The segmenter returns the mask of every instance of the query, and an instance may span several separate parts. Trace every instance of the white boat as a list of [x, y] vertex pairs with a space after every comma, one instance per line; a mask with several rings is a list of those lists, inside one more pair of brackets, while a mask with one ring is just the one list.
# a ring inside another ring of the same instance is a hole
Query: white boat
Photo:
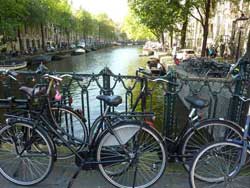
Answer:
[[72, 55], [80, 55], [86, 53], [86, 51], [84, 47], [82, 46], [77, 46], [77, 47], [72, 53]]
[[0, 65], [0, 69], [3, 70], [15, 70], [25, 68], [27, 66], [27, 62], [25, 61], [11, 60], [7, 60], [9, 61], [1, 61]]

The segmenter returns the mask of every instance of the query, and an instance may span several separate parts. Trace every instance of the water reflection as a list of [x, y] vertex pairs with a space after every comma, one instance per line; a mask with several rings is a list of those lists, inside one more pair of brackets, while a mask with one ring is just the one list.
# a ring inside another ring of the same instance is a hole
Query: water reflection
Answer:
[[[123, 48], [113, 48], [105, 49], [88, 53], [83, 55], [77, 56], [73, 56], [66, 58], [61, 61], [56, 61], [47, 65], [51, 70], [58, 71], [65, 71], [83, 73], [98, 73], [105, 67], [110, 68], [114, 74], [134, 74], [137, 67], [145, 62], [145, 58], [141, 58], [138, 56], [140, 49], [137, 47], [125, 47]], [[128, 67], [133, 67], [132, 69]]]

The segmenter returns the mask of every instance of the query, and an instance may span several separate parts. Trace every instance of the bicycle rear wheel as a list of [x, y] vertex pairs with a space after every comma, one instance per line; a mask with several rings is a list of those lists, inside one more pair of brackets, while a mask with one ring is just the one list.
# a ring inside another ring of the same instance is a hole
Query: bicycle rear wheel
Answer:
[[[71, 146], [73, 148], [77, 151], [78, 151], [82, 150], [85, 146], [87, 142], [88, 134], [86, 124], [84, 123], [79, 115], [70, 109], [62, 107], [52, 107], [51, 109], [54, 120], [59, 127], [58, 128], [59, 131], [63, 137]], [[55, 137], [53, 139], [56, 146], [57, 154], [57, 158], [60, 159], [65, 159], [75, 156], [72, 152], [59, 138]]]
[[[51, 141], [42, 130], [35, 128], [30, 124], [20, 121], [4, 127], [0, 130], [0, 172], [4, 177], [15, 184], [27, 186], [28, 185], [33, 185], [38, 183], [45, 179], [50, 172], [52, 168], [54, 160], [54, 153]], [[39, 145], [39, 151], [36, 149]]]
[[223, 141], [227, 139], [230, 139], [241, 140], [243, 135], [242, 129], [234, 124], [228, 121], [220, 120], [208, 120], [198, 123], [200, 124], [195, 125], [195, 128], [192, 128], [190, 132], [183, 138], [182, 142], [183, 144], [181, 150], [181, 155], [184, 156], [182, 160], [184, 161], [184, 166], [187, 171], [189, 170], [189, 166], [191, 163], [193, 158], [202, 147], [211, 143], [216, 142]]
[[244, 188], [249, 187], [250, 183], [250, 150], [247, 150], [247, 158], [246, 162], [240, 169], [240, 171], [238, 171], [242, 150], [242, 145], [237, 143], [231, 142], [219, 142], [210, 145], [201, 150], [195, 158], [190, 171], [190, 183], [193, 188], [206, 188], [210, 187], [217, 188]]
[[152, 185], [161, 177], [164, 172], [166, 165], [167, 157], [164, 145], [163, 140], [159, 134], [155, 130], [144, 124], [133, 121], [134, 122], [127, 122], [119, 123], [112, 127], [114, 132], [115, 136], [107, 130], [100, 139], [97, 149], [97, 161], [100, 162], [99, 167], [101, 173], [109, 182], [117, 187], [128, 188], [143, 188], [148, 187]]

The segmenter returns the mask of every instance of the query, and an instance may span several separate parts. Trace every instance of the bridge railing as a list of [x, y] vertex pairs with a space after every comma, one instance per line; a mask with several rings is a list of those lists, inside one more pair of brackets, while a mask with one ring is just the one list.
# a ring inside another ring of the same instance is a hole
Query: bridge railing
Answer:
[[[163, 134], [168, 136], [175, 137], [187, 116], [187, 111], [184, 107], [189, 107], [183, 98], [188, 95], [198, 95], [207, 99], [210, 103], [209, 107], [205, 109], [204, 118], [224, 117], [240, 123], [242, 116], [242, 112], [244, 108], [242, 104], [234, 95], [237, 94], [246, 94], [248, 83], [247, 79], [241, 80], [235, 80], [207, 78], [187, 77], [175, 72], [169, 73], [166, 78], [180, 84], [177, 86], [151, 83], [148, 77], [140, 75], [117, 75], [112, 73], [107, 67], [97, 74], [92, 74], [68, 73], [66, 74], [73, 74], [83, 78], [83, 81], [71, 79], [66, 79], [63, 83], [62, 89], [65, 96], [69, 96], [73, 97], [72, 107], [80, 109], [87, 120], [89, 128], [94, 119], [104, 111], [105, 104], [95, 99], [98, 94], [113, 95], [121, 95], [123, 99], [123, 104], [112, 110], [126, 111], [130, 111], [132, 106], [136, 103], [136, 99], [144, 85], [145, 89], [135, 111], [146, 112], [156, 112], [157, 123], [162, 130]], [[15, 96], [18, 98], [26, 98], [18, 90], [19, 85], [33, 86], [41, 78], [35, 72], [29, 71], [18, 71], [19, 74], [18, 79], [20, 85], [16, 82], [5, 76], [1, 75], [0, 84], [1, 91], [0, 98], [6, 98], [10, 96]], [[249, 65], [241, 65], [241, 71], [243, 71], [245, 76], [249, 78]], [[65, 74], [65, 72], [56, 72], [55, 74]], [[185, 105], [180, 104], [181, 100]]]

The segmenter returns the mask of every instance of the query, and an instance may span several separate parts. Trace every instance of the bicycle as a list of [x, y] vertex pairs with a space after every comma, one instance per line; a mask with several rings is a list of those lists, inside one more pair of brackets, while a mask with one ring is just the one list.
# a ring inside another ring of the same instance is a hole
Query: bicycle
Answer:
[[[76, 150], [65, 137], [65, 133], [53, 125], [43, 117], [42, 113], [37, 114], [37, 118], [33, 118], [12, 115], [8, 116], [5, 126], [0, 130], [1, 149], [0, 166], [0, 172], [5, 178], [14, 183], [20, 185], [33, 185], [38, 183], [45, 179], [49, 174], [56, 159], [56, 149], [53, 136], [57, 137], [76, 157], [76, 163], [81, 169], [89, 165], [97, 167], [106, 180], [115, 186], [120, 187], [138, 187], [142, 188], [150, 186], [156, 182], [161, 177], [164, 172], [166, 165], [167, 154], [165, 150], [164, 143], [159, 133], [154, 129], [147, 125], [143, 122], [129, 119], [126, 114], [124, 118], [119, 118], [114, 122], [110, 120], [109, 109], [119, 105], [122, 101], [121, 96], [107, 96], [101, 95], [96, 98], [103, 101], [107, 106], [104, 112], [101, 116], [101, 120], [107, 125], [100, 135], [98, 129], [102, 130], [104, 126], [99, 125], [96, 132], [90, 131], [93, 135], [89, 135], [84, 148], [81, 152]], [[44, 75], [48, 78], [54, 80], [61, 80], [60, 76]], [[47, 92], [51, 89], [51, 84], [48, 85]], [[38, 95], [30, 95], [31, 99]]]
[[[190, 173], [190, 181], [191, 187], [196, 188], [203, 187], [201, 188], [210, 187], [218, 188], [227, 187], [249, 187], [250, 179], [250, 170], [249, 166], [250, 148], [249, 142], [250, 140], [249, 133], [250, 111], [250, 104], [249, 106], [245, 124], [244, 135], [241, 140], [235, 138], [229, 139], [225, 139], [224, 141], [218, 142], [213, 143], [203, 148], [194, 159]], [[244, 102], [249, 102], [250, 98], [245, 98], [241, 96], [237, 96]]]
[[[226, 138], [218, 142], [211, 143], [200, 150], [197, 155], [194, 159], [191, 167], [190, 174], [190, 179], [189, 177], [191, 187], [195, 188], [204, 187], [249, 187], [250, 178], [249, 161], [249, 157], [250, 149], [249, 143], [250, 139], [249, 134], [250, 112], [250, 103], [248, 106], [248, 111], [246, 119], [242, 139], [233, 138]], [[234, 96], [237, 97], [244, 103], [250, 102], [250, 98], [245, 98], [244, 96], [236, 95]], [[228, 75], [232, 73], [242, 62], [240, 58], [237, 63], [231, 68]], [[233, 79], [234, 78], [244, 79], [240, 71], [238, 75], [233, 75]]]
[[[14, 110], [14, 112], [8, 113], [8, 117], [15, 115], [26, 117], [34, 119], [40, 119], [40, 114], [43, 114], [42, 118], [43, 118], [42, 122], [51, 122], [58, 129], [59, 129], [68, 141], [70, 143], [79, 151], [83, 148], [87, 138], [88, 132], [87, 127], [85, 123], [86, 120], [76, 112], [70, 107], [62, 104], [62, 97], [57, 87], [60, 81], [61, 82], [63, 78], [68, 77], [78, 80], [81, 78], [74, 76], [66, 74], [62, 75], [59, 77], [55, 77], [52, 75], [45, 75], [41, 77], [45, 80], [48, 80], [48, 83], [44, 84], [36, 84], [33, 88], [22, 86], [18, 89], [22, 92], [27, 96], [27, 99], [17, 99], [14, 97], [10, 97], [8, 100], [4, 99], [0, 100], [0, 103], [3, 104], [3, 108], [8, 108]], [[54, 141], [57, 153], [57, 159], [66, 159], [74, 156], [71, 151], [67, 149], [61, 141], [56, 138], [58, 137], [51, 136]], [[17, 81], [18, 74], [13, 71], [8, 71], [4, 73], [11, 78]], [[50, 93], [54, 88], [56, 95], [53, 98]], [[37, 72], [41, 70], [41, 65]]]
[[[191, 107], [186, 124], [180, 131], [179, 135], [173, 139], [164, 135], [164, 140], [166, 144], [166, 149], [168, 152], [169, 158], [175, 161], [179, 161], [183, 163], [185, 170], [189, 171], [190, 166], [193, 158], [196, 154], [203, 146], [216, 141], [221, 141], [227, 138], [235, 138], [242, 139], [242, 130], [240, 126], [233, 122], [222, 118], [214, 119], [202, 119], [200, 115], [198, 114], [198, 110], [201, 110], [209, 105], [208, 101], [199, 97], [194, 95], [185, 97], [186, 102], [188, 102]], [[178, 84], [171, 82], [167, 80], [162, 77], [155, 79], [155, 80], [168, 84], [173, 87], [177, 87]], [[170, 92], [166, 87], [166, 94], [174, 95], [178, 92]], [[147, 76], [150, 76], [142, 69], [138, 70]]]

